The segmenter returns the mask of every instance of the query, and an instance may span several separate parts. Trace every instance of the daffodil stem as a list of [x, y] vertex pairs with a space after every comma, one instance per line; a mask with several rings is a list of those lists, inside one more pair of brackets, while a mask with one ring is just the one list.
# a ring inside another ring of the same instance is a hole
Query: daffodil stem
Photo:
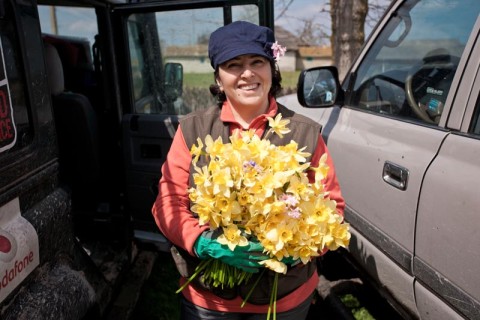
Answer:
[[276, 320], [276, 306], [277, 302], [278, 284], [278, 273], [275, 273], [274, 286], [274, 294], [273, 311], [273, 320]]
[[212, 259], [208, 259], [206, 260], [202, 260], [198, 266], [197, 266], [193, 275], [189, 277], [185, 283], [176, 291], [176, 294], [180, 293], [187, 285], [197, 277], [199, 273], [205, 269], [212, 261]]
[[267, 316], [267, 320], [271, 319], [270, 318], [270, 316], [273, 312], [273, 320], [276, 320], [276, 304], [277, 300], [278, 284], [278, 273], [275, 273], [275, 274], [272, 291], [271, 293], [269, 306]]
[[267, 139], [272, 133], [273, 131], [273, 129], [270, 128], [264, 136], [263, 139]]
[[243, 308], [246, 303], [253, 292], [253, 291], [259, 282], [261, 278], [265, 272], [266, 268], [264, 268], [259, 276], [256, 280], [251, 289], [248, 293], [244, 300], [243, 301], [241, 305], [241, 308]]

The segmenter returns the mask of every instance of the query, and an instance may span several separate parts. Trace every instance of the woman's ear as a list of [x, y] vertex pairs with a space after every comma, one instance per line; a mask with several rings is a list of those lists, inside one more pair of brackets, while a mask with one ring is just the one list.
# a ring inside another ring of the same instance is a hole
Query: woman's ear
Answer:
[[216, 81], [217, 85], [221, 91], [223, 91], [223, 87], [221, 82], [217, 77]]

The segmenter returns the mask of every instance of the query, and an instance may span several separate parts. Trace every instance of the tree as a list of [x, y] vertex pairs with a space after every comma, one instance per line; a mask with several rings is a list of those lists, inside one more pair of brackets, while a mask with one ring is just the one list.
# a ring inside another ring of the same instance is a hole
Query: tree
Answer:
[[[365, 40], [366, 32], [369, 32], [378, 21], [385, 11], [391, 0], [310, 0], [315, 3], [315, 9], [310, 14], [301, 16], [292, 14], [290, 10], [293, 4], [293, 0], [275, 0], [276, 21], [283, 19], [290, 21], [299, 22], [300, 27], [293, 30], [299, 39], [299, 43], [313, 46], [326, 45], [330, 45], [333, 51], [332, 62], [339, 68], [340, 76], [343, 78], [354, 58], [359, 51]], [[287, 25], [283, 28], [288, 29]]]
[[283, 28], [295, 34], [299, 41], [299, 44], [315, 46], [329, 45], [330, 37], [330, 25], [328, 0], [311, 0], [315, 5], [315, 9], [309, 16], [290, 14], [290, 8], [294, 1], [292, 0], [275, 0], [275, 13], [276, 11], [275, 21], [285, 20], [286, 21], [293, 21], [293, 24], [299, 26], [293, 30], [289, 29], [288, 23], [283, 25]]
[[355, 57], [360, 50], [365, 40], [365, 34], [364, 30], [365, 22], [368, 12], [368, 0], [331, 0], [330, 5], [330, 12], [332, 24], [331, 42], [333, 58], [333, 63], [338, 67], [340, 79], [344, 77]]

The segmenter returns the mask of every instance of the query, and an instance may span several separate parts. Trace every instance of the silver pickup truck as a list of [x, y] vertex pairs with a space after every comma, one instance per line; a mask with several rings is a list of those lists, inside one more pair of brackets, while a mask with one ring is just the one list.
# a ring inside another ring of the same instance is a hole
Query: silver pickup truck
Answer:
[[323, 125], [323, 134], [333, 158], [347, 205], [346, 218], [352, 227], [352, 240], [348, 251], [378, 285], [415, 319], [480, 319], [480, 194], [478, 186], [480, 179], [480, 40], [480, 2], [476, 0], [451, 1], [441, 0], [401, 0], [394, 1], [365, 44], [344, 80], [340, 83], [336, 67], [320, 67], [303, 71], [299, 78], [297, 95], [284, 96], [280, 101], [298, 112], [306, 114]]

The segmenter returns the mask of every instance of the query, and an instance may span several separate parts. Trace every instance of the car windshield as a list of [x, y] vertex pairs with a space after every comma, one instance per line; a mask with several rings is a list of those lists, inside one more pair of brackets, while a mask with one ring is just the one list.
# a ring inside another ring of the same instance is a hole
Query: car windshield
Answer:
[[458, 63], [480, 11], [480, 3], [476, 0], [455, 1], [439, 0], [437, 1], [406, 1], [390, 19], [358, 68], [354, 86], [354, 96], [352, 106], [379, 113], [401, 116], [437, 124]]

